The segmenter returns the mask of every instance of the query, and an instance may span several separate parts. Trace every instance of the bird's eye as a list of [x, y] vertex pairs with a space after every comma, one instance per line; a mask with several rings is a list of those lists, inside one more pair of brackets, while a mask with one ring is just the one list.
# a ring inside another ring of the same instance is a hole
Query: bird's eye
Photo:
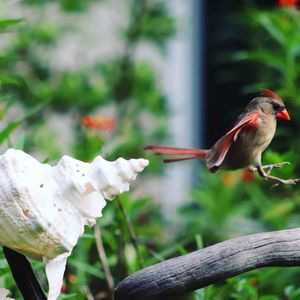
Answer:
[[275, 111], [280, 110], [281, 109], [281, 105], [277, 103], [273, 102], [272, 105]]

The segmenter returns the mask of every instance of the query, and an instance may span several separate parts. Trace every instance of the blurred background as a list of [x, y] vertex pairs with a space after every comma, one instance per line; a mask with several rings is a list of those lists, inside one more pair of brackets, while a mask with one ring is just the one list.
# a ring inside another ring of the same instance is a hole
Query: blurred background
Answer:
[[[248, 102], [264, 88], [275, 90], [284, 100], [292, 118], [291, 122], [280, 122], [276, 137], [263, 157], [266, 164], [289, 160], [292, 165], [274, 171], [274, 175], [290, 178], [300, 176], [299, 138], [300, 126], [300, 63], [300, 13], [297, 0], [245, 0], [241, 1], [157, 0], [1, 0], [0, 5], [0, 116], [1, 120], [0, 139], [2, 153], [10, 147], [24, 150], [43, 162], [55, 164], [64, 153], [88, 162], [101, 153], [106, 159], [145, 157], [151, 161], [150, 165], [128, 193], [108, 203], [95, 228], [87, 228], [68, 262], [61, 299], [112, 299], [112, 287], [133, 272], [163, 260], [190, 252], [229, 238], [252, 233], [299, 227], [300, 196], [298, 186], [270, 189], [270, 183], [243, 170], [234, 172], [222, 172], [212, 175], [198, 162], [185, 162], [163, 166], [160, 159], [142, 151], [146, 144], [159, 144], [189, 147], [210, 147], [229, 127]], [[269, 268], [250, 272], [184, 296], [183, 299], [261, 299], [265, 300], [300, 299], [299, 268]], [[9, 289], [11, 298], [21, 299], [2, 253], [0, 259], [0, 286]], [[32, 261], [45, 290], [47, 286], [42, 263]], [[107, 261], [100, 258], [96, 241], [103, 243]], [[103, 263], [107, 266], [111, 274], [104, 272]]]

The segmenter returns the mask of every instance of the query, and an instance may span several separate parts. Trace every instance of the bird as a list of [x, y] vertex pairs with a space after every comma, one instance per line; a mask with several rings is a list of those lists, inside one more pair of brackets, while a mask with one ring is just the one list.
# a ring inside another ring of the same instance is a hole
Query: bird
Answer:
[[288, 184], [296, 184], [300, 179], [283, 179], [271, 175], [272, 168], [280, 168], [290, 163], [288, 162], [283, 162], [275, 164], [266, 165], [262, 165], [262, 154], [271, 142], [275, 134], [277, 123], [277, 119], [290, 120], [290, 116], [280, 96], [268, 89], [263, 89], [259, 96], [250, 101], [243, 112], [238, 116], [234, 125], [229, 131], [218, 140], [215, 143], [210, 149], [204, 149], [182, 148], [165, 146], [149, 145], [144, 147], [144, 150], [149, 151], [157, 155], [168, 156], [175, 156], [175, 157], [164, 159], [163, 162], [167, 163], [193, 159], [200, 159], [204, 161], [208, 169], [212, 173], [216, 173], [219, 169], [228, 170], [233, 170], [247, 168], [252, 172], [257, 172], [263, 178], [275, 181], [273, 187]]

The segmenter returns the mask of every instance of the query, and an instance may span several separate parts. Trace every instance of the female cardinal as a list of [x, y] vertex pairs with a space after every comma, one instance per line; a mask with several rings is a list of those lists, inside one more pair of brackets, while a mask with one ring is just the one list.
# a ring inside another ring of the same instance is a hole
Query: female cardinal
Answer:
[[[271, 90], [265, 89], [260, 96], [250, 101], [245, 110], [238, 118], [233, 128], [222, 137], [209, 149], [197, 149], [179, 148], [163, 146], [155, 146], [151, 145], [144, 148], [158, 155], [179, 155], [184, 157], [166, 159], [164, 162], [172, 162], [199, 158], [205, 161], [207, 167], [211, 173], [215, 173], [219, 168], [224, 169], [231, 170], [249, 167], [249, 171], [257, 171], [259, 175], [267, 179], [275, 180], [277, 182], [274, 186], [285, 184], [296, 184], [300, 179], [290, 179], [286, 180], [270, 175], [271, 169], [281, 167], [289, 162], [286, 162], [264, 166], [261, 163], [262, 152], [267, 148], [274, 136], [276, 129], [276, 118], [287, 120], [291, 120], [281, 98]], [[268, 172], [263, 171], [267, 168]]]

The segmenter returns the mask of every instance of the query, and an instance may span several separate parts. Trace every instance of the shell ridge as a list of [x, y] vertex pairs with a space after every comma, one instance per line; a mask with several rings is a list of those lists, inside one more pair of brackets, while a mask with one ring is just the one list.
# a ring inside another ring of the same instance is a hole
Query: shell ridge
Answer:
[[44, 258], [49, 286], [49, 300], [55, 300], [59, 294], [67, 257], [68, 257], [82, 234], [85, 226], [92, 226], [98, 217], [102, 216], [102, 210], [106, 204], [106, 199], [111, 200], [117, 195], [129, 190], [129, 185], [146, 166], [149, 162], [143, 159], [129, 159], [119, 158], [115, 161], [108, 161], [99, 155], [90, 163], [83, 162], [66, 155], [61, 158], [55, 166], [44, 164], [20, 150], [9, 149], [0, 156], [0, 244], [4, 245], [28, 256], [36, 258]]

